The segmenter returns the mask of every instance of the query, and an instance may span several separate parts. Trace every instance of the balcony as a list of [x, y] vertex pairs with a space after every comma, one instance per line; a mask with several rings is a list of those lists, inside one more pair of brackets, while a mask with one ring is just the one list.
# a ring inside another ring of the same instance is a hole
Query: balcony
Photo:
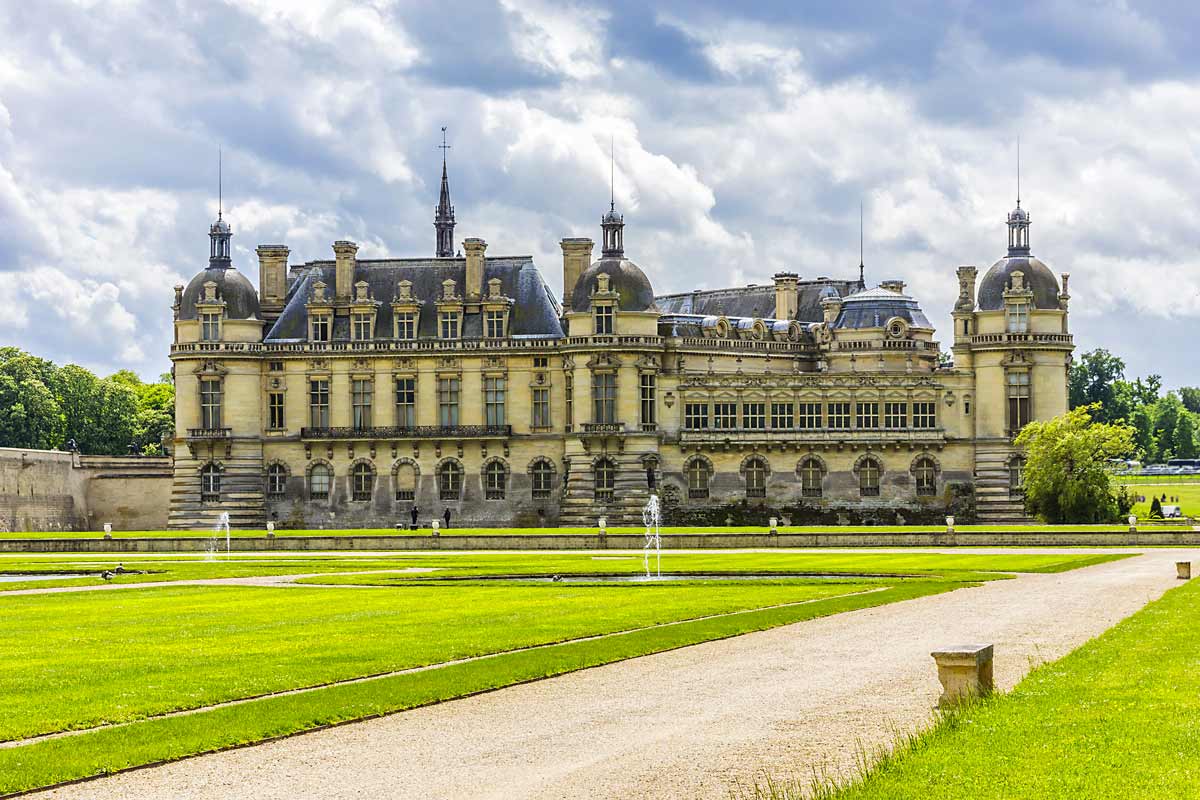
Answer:
[[592, 423], [582, 423], [582, 432], [586, 435], [609, 435], [624, 434], [627, 428], [623, 422], [605, 423]]
[[385, 426], [355, 428], [351, 427], [301, 428], [301, 440], [348, 440], [361, 441], [365, 440], [430, 439], [468, 439], [509, 438], [512, 433], [512, 426], [460, 425], [458, 426], [421, 426], [407, 427]]
[[230, 438], [232, 434], [231, 428], [223, 427], [221, 428], [189, 428], [187, 434], [187, 439], [198, 440], [221, 440]]
[[998, 333], [978, 334], [970, 337], [971, 344], [975, 346], [997, 346], [1004, 347], [1017, 346], [1021, 347], [1036, 346], [1070, 346], [1074, 343], [1072, 334], [1054, 333], [1007, 333]]
[[814, 446], [838, 446], [860, 444], [882, 445], [905, 444], [923, 445], [927, 444], [938, 445], [945, 443], [945, 430], [940, 428], [924, 429], [849, 429], [827, 430], [795, 429], [781, 430], [736, 428], [727, 429], [679, 430], [679, 444], [695, 444], [720, 445], [727, 442], [731, 444], [760, 444]]

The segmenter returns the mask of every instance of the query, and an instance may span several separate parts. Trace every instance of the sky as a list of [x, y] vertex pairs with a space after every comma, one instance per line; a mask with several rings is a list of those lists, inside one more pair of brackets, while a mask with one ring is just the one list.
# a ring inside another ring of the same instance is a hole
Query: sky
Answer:
[[233, 226], [233, 263], [257, 285], [257, 244], [287, 243], [293, 263], [332, 258], [332, 241], [354, 239], [361, 258], [433, 256], [442, 126], [448, 127], [450, 180], [459, 240], [473, 235], [487, 239], [489, 255], [532, 254], [555, 291], [561, 291], [561, 238], [598, 235], [611, 190], [626, 222], [626, 255], [642, 267], [659, 293], [768, 282], [781, 269], [807, 276], [857, 277], [861, 205], [867, 282], [903, 279], [948, 343], [958, 264], [988, 267], [1006, 251], [1005, 217], [1016, 201], [1017, 144], [1020, 140], [1022, 206], [1032, 214], [1031, 249], [1057, 273], [1070, 273], [1071, 325], [1079, 351], [1105, 346], [1125, 359], [1129, 377], [1158, 372], [1169, 386], [1199, 384], [1200, 348], [1192, 346], [1200, 311], [1200, 50], [1200, 5], [1174, 2], [921, 2], [612, 2], [244, 0], [225, 2], [0, 0], [0, 342], [104, 373], [131, 368], [149, 379], [168, 369], [173, 289], [207, 266], [207, 228], [217, 214], [217, 150], [224, 153], [224, 217]]

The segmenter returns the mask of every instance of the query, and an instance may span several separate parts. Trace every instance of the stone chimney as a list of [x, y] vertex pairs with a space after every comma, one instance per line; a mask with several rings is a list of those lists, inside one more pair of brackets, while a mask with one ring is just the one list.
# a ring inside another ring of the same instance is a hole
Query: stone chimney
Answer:
[[466, 269], [464, 293], [464, 297], [467, 302], [479, 302], [482, 296], [485, 255], [487, 244], [484, 239], [471, 237], [464, 240], [463, 245], [466, 255]]
[[823, 317], [825, 324], [831, 326], [836, 320], [840, 313], [842, 305], [842, 297], [826, 297], [821, 302]]
[[955, 304], [954, 310], [960, 312], [970, 312], [974, 310], [975, 302], [977, 267], [968, 265], [958, 267], [956, 271], [959, 284], [959, 296]]
[[351, 241], [339, 240], [333, 244], [336, 259], [335, 278], [335, 299], [340, 300], [349, 300], [352, 295], [356, 260], [357, 244]]
[[774, 318], [778, 320], [790, 320], [795, 319], [798, 307], [798, 283], [799, 277], [796, 273], [780, 272], [774, 275], [775, 295], [775, 307]]
[[593, 247], [593, 241], [589, 238], [563, 238], [560, 243], [563, 254], [563, 306], [566, 310], [571, 308], [572, 297], [575, 286], [583, 273], [590, 266]]
[[881, 288], [901, 294], [903, 294], [906, 285], [904, 281], [898, 280], [887, 280], [880, 283]]
[[256, 250], [259, 260], [259, 286], [260, 304], [265, 307], [281, 306], [287, 294], [286, 279], [290, 249], [283, 245], [260, 245]]

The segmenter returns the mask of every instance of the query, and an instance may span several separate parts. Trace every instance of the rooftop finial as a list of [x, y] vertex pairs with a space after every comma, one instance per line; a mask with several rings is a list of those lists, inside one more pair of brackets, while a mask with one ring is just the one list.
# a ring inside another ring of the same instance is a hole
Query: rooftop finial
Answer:
[[443, 150], [443, 169], [444, 175], [446, 170], [446, 159], [447, 155], [446, 151], [452, 147], [447, 144], [447, 126], [443, 126], [441, 127], [443, 142], [438, 147]]
[[1017, 178], [1017, 206], [1019, 209], [1021, 201], [1020, 178], [1020, 138], [1018, 135], [1016, 143], [1016, 156]]
[[442, 175], [439, 202], [435, 210], [436, 248], [436, 257], [441, 258], [448, 258], [453, 257], [454, 253], [453, 233], [455, 224], [454, 209], [450, 202], [446, 157], [446, 153], [451, 147], [447, 142], [447, 127], [442, 125], [442, 143], [437, 147], [443, 151], [443, 171]]
[[859, 282], [861, 287], [865, 289], [864, 245], [863, 204], [860, 200], [860, 275]]
[[222, 220], [223, 210], [223, 179], [222, 156], [222, 150], [219, 145], [218, 152], [218, 189], [219, 205], [218, 220]]
[[615, 211], [615, 137], [610, 134], [610, 212]]

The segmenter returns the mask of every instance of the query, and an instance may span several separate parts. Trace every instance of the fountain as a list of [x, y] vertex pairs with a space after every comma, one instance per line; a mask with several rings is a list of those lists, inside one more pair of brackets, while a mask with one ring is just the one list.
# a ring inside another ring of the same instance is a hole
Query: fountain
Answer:
[[643, 523], [646, 528], [645, 532], [646, 542], [644, 548], [644, 561], [647, 578], [655, 577], [651, 575], [649, 558], [651, 547], [655, 549], [656, 559], [656, 576], [661, 579], [661, 541], [660, 534], [661, 516], [659, 500], [657, 494], [652, 494], [642, 512]]
[[205, 560], [211, 561], [215, 559], [216, 555], [219, 550], [219, 536], [223, 529], [225, 534], [226, 554], [228, 558], [230, 551], [230, 517], [228, 512], [221, 512], [217, 523], [214, 529], [214, 536], [209, 540], [206, 550]]

